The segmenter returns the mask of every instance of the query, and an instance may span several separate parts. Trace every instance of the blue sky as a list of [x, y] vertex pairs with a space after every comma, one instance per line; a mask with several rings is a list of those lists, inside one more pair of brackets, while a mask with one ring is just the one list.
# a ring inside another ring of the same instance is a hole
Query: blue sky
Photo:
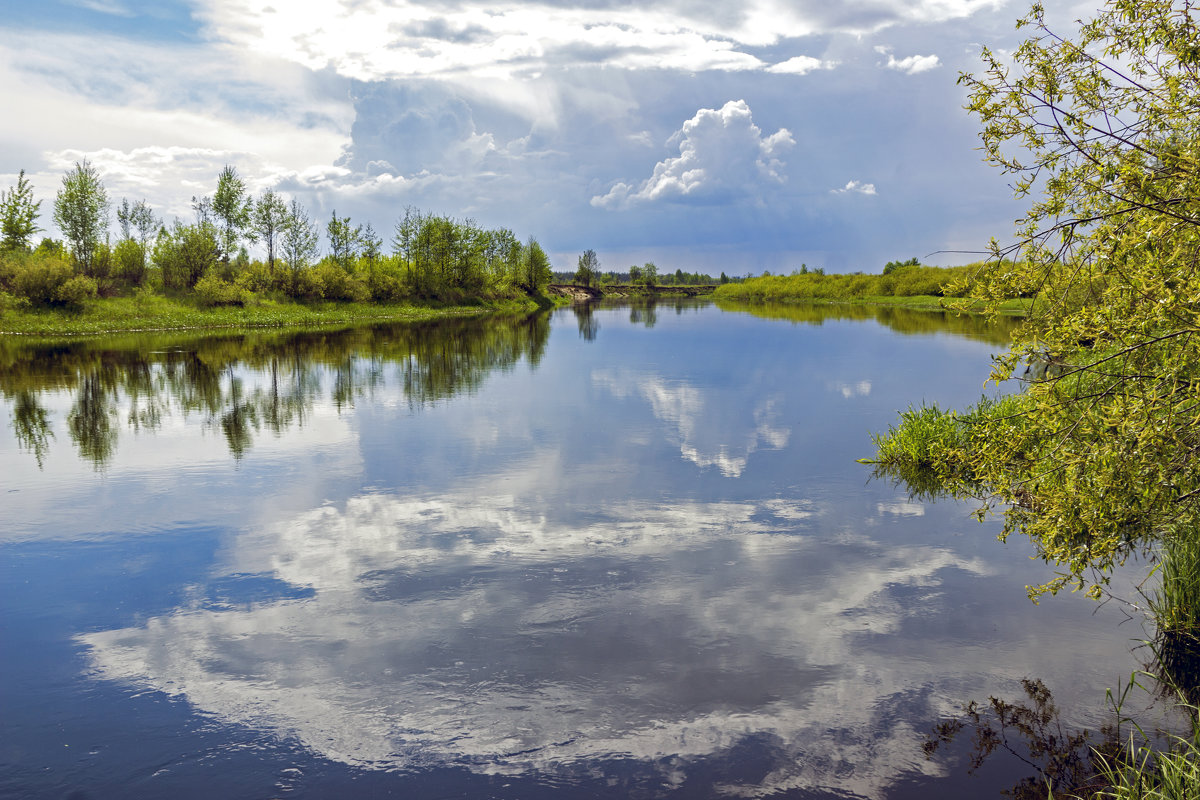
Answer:
[[[573, 269], [578, 252], [593, 247], [607, 270], [652, 260], [664, 271], [788, 272], [804, 264], [836, 271], [879, 271], [886, 260], [916, 256], [933, 263], [963, 263], [971, 255], [924, 256], [939, 250], [981, 250], [991, 236], [1004, 240], [1020, 210], [1003, 175], [980, 161], [976, 122], [966, 114], [958, 73], [977, 68], [980, 46], [1011, 50], [1019, 40], [1013, 24], [1028, 6], [1002, 0], [692, 0], [547, 0], [499, 3], [480, 0], [193, 0], [184, 2], [5, 0], [0, 31], [0, 186], [11, 186], [23, 168], [43, 201], [41, 225], [55, 235], [50, 210], [63, 173], [84, 156], [98, 167], [113, 200], [145, 198], [164, 218], [191, 219], [190, 198], [211, 193], [223, 164], [233, 164], [256, 192], [270, 187], [301, 200], [319, 220], [334, 212], [371, 224], [387, 238], [406, 205], [537, 236], [559, 269]], [[1095, 5], [1054, 8], [1064, 31]]]

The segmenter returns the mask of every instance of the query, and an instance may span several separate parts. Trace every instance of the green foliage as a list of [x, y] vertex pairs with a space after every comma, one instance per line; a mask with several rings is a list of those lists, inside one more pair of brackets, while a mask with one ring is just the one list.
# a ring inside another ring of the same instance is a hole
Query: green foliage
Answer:
[[600, 269], [600, 263], [597, 255], [593, 249], [588, 249], [583, 252], [578, 259], [577, 268], [574, 278], [575, 283], [579, 284], [586, 287], [591, 285]]
[[344, 271], [351, 271], [358, 255], [363, 226], [352, 227], [350, 219], [346, 217], [339, 219], [334, 210], [327, 226], [327, 231], [330, 247], [330, 255], [334, 262]]
[[118, 242], [112, 251], [112, 264], [110, 273], [113, 280], [120, 285], [128, 287], [136, 287], [144, 284], [148, 277], [146, 253], [141, 243], [133, 238], [125, 238]]
[[1166, 749], [1156, 749], [1147, 745], [1139, 747], [1127, 758], [1120, 760], [1105, 760], [1100, 767], [1100, 775], [1108, 787], [1092, 796], [1109, 800], [1194, 800], [1200, 787], [1200, 728], [1196, 728], [1188, 737], [1171, 737], [1171, 746]]
[[883, 267], [882, 275], [888, 275], [902, 268], [920, 266], [918, 259], [914, 257], [906, 261], [890, 261]]
[[96, 252], [107, 235], [109, 204], [108, 197], [97, 170], [85, 159], [77, 164], [62, 178], [62, 187], [56, 195], [54, 220], [68, 241], [76, 264], [85, 275], [94, 275]]
[[153, 261], [160, 271], [164, 285], [172, 289], [192, 289], [203, 275], [217, 264], [220, 258], [219, 231], [211, 222], [202, 221], [187, 226], [177, 221], [170, 230], [164, 228], [159, 234], [153, 253]]
[[539, 243], [531, 235], [520, 252], [519, 272], [514, 282], [521, 288], [527, 292], [534, 293], [541, 290], [550, 282], [551, 268], [549, 260]]
[[316, 286], [320, 285], [320, 294], [314, 296], [332, 300], [353, 301], [366, 301], [370, 296], [369, 289], [359, 280], [349, 274], [331, 257], [320, 262], [311, 272], [312, 287], [310, 291], [315, 292]]
[[845, 274], [826, 275], [822, 269], [797, 272], [790, 275], [752, 277], [736, 283], [724, 282], [714, 291], [714, 297], [728, 299], [786, 302], [806, 301], [815, 299], [836, 300], [852, 300], [870, 297], [911, 297], [920, 296], [953, 297], [965, 295], [968, 290], [963, 281], [978, 270], [978, 265], [944, 268], [904, 263], [899, 269], [885, 270], [883, 275]]
[[36, 224], [40, 202], [33, 202], [32, 188], [22, 169], [19, 173], [16, 185], [6, 192], [0, 192], [0, 251], [28, 250], [31, 236], [40, 229]]
[[143, 251], [147, 249], [151, 239], [161, 226], [161, 221], [155, 217], [152, 210], [143, 199], [132, 204], [124, 197], [121, 204], [117, 210], [118, 223], [121, 228], [121, 239], [134, 239], [142, 245]]
[[1041, 366], [1027, 376], [1016, 442], [1012, 437], [1013, 420], [985, 419], [971, 431], [970, 472], [985, 501], [981, 514], [995, 507], [1005, 515], [1004, 533], [1026, 533], [1059, 575], [1031, 594], [1086, 586], [1096, 596], [1114, 565], [1166, 538], [1195, 534], [1200, 508], [1200, 230], [1200, 140], [1195, 109], [1200, 102], [1200, 29], [1189, 4], [1170, 0], [1112, 0], [1071, 39], [1047, 29], [1040, 4], [1017, 24], [1031, 33], [1006, 62], [985, 49], [983, 74], [960, 77], [972, 93], [968, 108], [981, 119], [983, 145], [989, 161], [1013, 176], [1019, 198], [1040, 192], [1019, 224], [1016, 244], [1006, 248], [992, 242], [993, 258], [956, 285], [992, 308], [1003, 298], [1037, 295], [1011, 350], [996, 363], [995, 379], [1019, 375], [1031, 363]]
[[[145, 202], [123, 199], [116, 212], [121, 236], [111, 250], [107, 242], [108, 197], [95, 169], [86, 159], [65, 176], [55, 204], [55, 219], [66, 235], [75, 272], [88, 279], [74, 282], [61, 270], [67, 251], [60, 242], [47, 239], [33, 252], [40, 258], [29, 262], [14, 258], [28, 251], [28, 238], [36, 228], [22, 227], [11, 250], [0, 249], [0, 286], [4, 309], [76, 304], [99, 293], [103, 297], [138, 288], [192, 298], [202, 307], [215, 309], [247, 302], [293, 298], [310, 302], [321, 301], [394, 303], [415, 298], [444, 302], [514, 298], [520, 290], [537, 294], [550, 280], [549, 258], [532, 237], [524, 245], [509, 229], [485, 230], [468, 221], [407, 209], [396, 225], [395, 256], [384, 256], [381, 239], [370, 224], [355, 226], [334, 213], [327, 227], [331, 249], [326, 261], [320, 262], [320, 230], [295, 198], [287, 205], [273, 191], [265, 191], [256, 203], [247, 195], [245, 182], [231, 165], [223, 168], [213, 197], [192, 197], [195, 223], [163, 226]], [[31, 221], [37, 207], [22, 173], [15, 190], [1, 195], [0, 211], [24, 214]], [[245, 245], [259, 237], [266, 251], [266, 264], [251, 259]]]
[[0, 283], [13, 296], [24, 299], [35, 306], [77, 308], [86, 301], [97, 296], [97, 282], [92, 278], [75, 274], [71, 264], [61, 252], [40, 249], [28, 254], [18, 253], [8, 254], [0, 263]]
[[[281, 253], [290, 270], [293, 285], [299, 283], [301, 276], [309, 265], [316, 260], [319, 253], [319, 235], [316, 225], [311, 222], [305, 209], [297, 200], [292, 199], [281, 239]], [[303, 296], [297, 293], [292, 296]]]
[[226, 165], [218, 177], [218, 184], [209, 206], [219, 226], [217, 239], [219, 244], [221, 261], [228, 262], [240, 245], [242, 239], [250, 229], [253, 202], [247, 191], [245, 182], [238, 174], [234, 167]]
[[250, 222], [253, 231], [267, 248], [268, 266], [271, 272], [275, 272], [275, 261], [277, 245], [290, 223], [288, 208], [281, 197], [271, 190], [266, 190], [254, 205]]
[[210, 271], [201, 277], [193, 287], [196, 300], [203, 306], [239, 306], [244, 305], [247, 299], [247, 291], [241, 287], [219, 277], [215, 271]]

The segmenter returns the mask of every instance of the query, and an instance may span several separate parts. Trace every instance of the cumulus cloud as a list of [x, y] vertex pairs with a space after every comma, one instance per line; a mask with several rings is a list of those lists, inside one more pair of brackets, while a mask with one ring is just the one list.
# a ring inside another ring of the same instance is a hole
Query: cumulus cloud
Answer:
[[768, 72], [780, 74], [790, 74], [803, 75], [816, 70], [830, 70], [837, 66], [838, 62], [818, 59], [810, 56], [801, 55], [773, 65], [767, 68]]
[[834, 194], [840, 194], [855, 193], [867, 195], [877, 195], [876, 186], [872, 183], [861, 182], [857, 180], [849, 180], [846, 185], [841, 188], [830, 190]]
[[879, 53], [887, 56], [887, 62], [883, 65], [889, 69], [903, 72], [909, 75], [914, 75], [934, 69], [942, 65], [939, 58], [936, 54], [924, 55], [913, 55], [898, 60], [891, 52], [891, 47], [878, 46], [874, 49]]
[[753, 121], [751, 110], [745, 100], [729, 101], [720, 109], [700, 109], [670, 140], [678, 142], [680, 155], [660, 162], [655, 166], [652, 176], [636, 187], [623, 182], [616, 183], [607, 194], [592, 197], [592, 206], [619, 210], [639, 203], [664, 201], [704, 204], [729, 202], [745, 198], [760, 198], [764, 185], [783, 183], [781, 156], [796, 142], [785, 127], [766, 137]]

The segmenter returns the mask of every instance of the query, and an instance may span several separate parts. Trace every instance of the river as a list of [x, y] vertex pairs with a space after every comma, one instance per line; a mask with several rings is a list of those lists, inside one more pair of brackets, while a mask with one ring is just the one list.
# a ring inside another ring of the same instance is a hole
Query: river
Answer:
[[471, 798], [782, 797], [993, 797], [1024, 774], [1015, 758], [967, 775], [961, 748], [927, 761], [920, 745], [933, 724], [968, 700], [1019, 695], [1021, 677], [1043, 679], [1071, 724], [1097, 725], [1106, 690], [1140, 666], [1123, 609], [1067, 595], [1031, 604], [1023, 588], [1049, 577], [1025, 541], [997, 542], [998, 523], [974, 521], [971, 503], [918, 501], [855, 461], [872, 454], [871, 432], [884, 430], [910, 404], [968, 405], [984, 393], [990, 355], [1003, 349], [1008, 328], [936, 315], [856, 309], [746, 310], [686, 302], [565, 310], [530, 318], [466, 320], [286, 334], [136, 335], [62, 343], [0, 340], [0, 462], [4, 492], [0, 542], [0, 796], [62, 798], [466, 797]]

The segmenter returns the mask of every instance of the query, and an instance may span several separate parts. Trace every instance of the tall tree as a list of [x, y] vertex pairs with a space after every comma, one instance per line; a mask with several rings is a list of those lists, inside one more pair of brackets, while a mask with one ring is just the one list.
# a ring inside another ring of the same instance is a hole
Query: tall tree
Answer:
[[521, 274], [517, 284], [528, 292], [535, 292], [543, 288], [549, 283], [551, 276], [551, 267], [549, 259], [543, 249], [534, 237], [530, 236], [522, 250]]
[[155, 217], [151, 208], [144, 199], [130, 204], [127, 198], [123, 198], [121, 204], [117, 210], [117, 217], [122, 239], [132, 239], [137, 241], [143, 248], [147, 247], [150, 239], [157, 231], [161, 225], [161, 221]]
[[218, 185], [211, 202], [211, 212], [217, 219], [220, 230], [221, 258], [227, 264], [249, 229], [253, 204], [252, 199], [248, 193], [245, 182], [238, 174], [234, 167], [226, 164], [218, 178]]
[[372, 225], [368, 222], [363, 228], [360, 236], [361, 252], [362, 257], [372, 268], [378, 261], [382, 252], [382, 240], [375, 231]]
[[288, 218], [281, 239], [281, 255], [291, 271], [294, 281], [305, 268], [315, 261], [319, 254], [319, 232], [316, 225], [310, 221], [308, 214], [298, 200], [292, 199], [288, 211]]
[[353, 268], [353, 263], [358, 254], [363, 226], [351, 227], [351, 221], [348, 217], [338, 218], [334, 209], [331, 220], [327, 226], [327, 233], [330, 246], [330, 255], [337, 264], [349, 273]]
[[269, 268], [272, 274], [275, 272], [275, 257], [277, 244], [289, 221], [288, 208], [282, 199], [273, 191], [268, 189], [263, 192], [254, 206], [251, 223], [254, 231], [265, 245], [267, 250]]
[[61, 190], [56, 194], [54, 220], [70, 245], [73, 257], [83, 272], [90, 275], [93, 271], [96, 253], [107, 235], [108, 225], [109, 202], [106, 190], [95, 167], [86, 158], [63, 176]]
[[587, 249], [580, 256], [577, 263], [577, 270], [574, 278], [576, 283], [589, 287], [600, 269], [600, 263], [596, 253], [593, 249]]
[[0, 192], [0, 251], [29, 250], [31, 236], [40, 229], [36, 224], [40, 202], [33, 200], [32, 187], [21, 169], [15, 186], [6, 192]]

